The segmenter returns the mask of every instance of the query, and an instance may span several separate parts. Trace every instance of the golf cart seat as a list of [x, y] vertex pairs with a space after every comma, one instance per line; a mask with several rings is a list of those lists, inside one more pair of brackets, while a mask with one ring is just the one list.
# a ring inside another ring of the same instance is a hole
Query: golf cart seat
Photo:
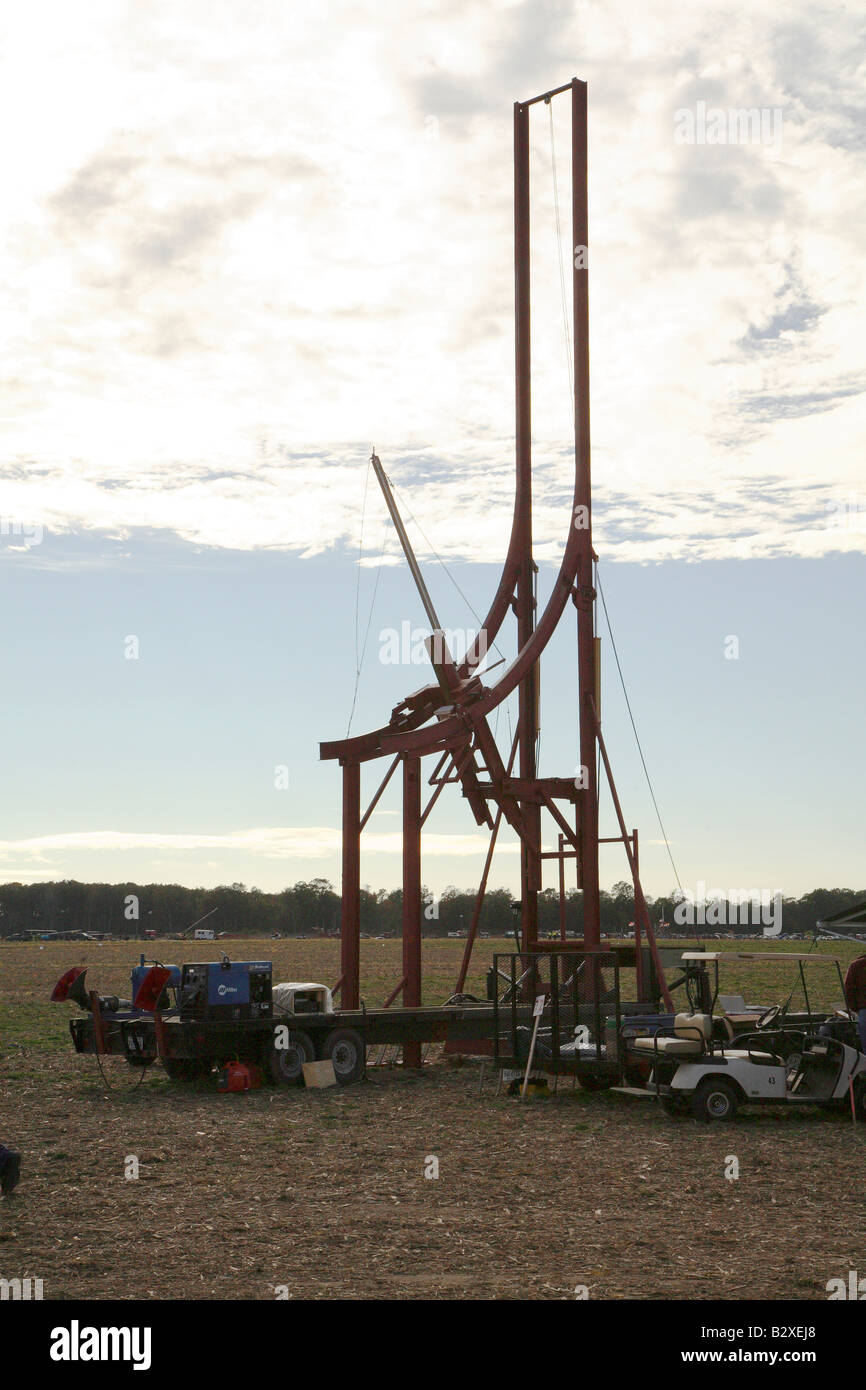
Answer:
[[671, 1056], [701, 1056], [711, 1042], [713, 1029], [712, 1015], [700, 1013], [691, 1014], [681, 1013], [675, 1016], [673, 1036], [638, 1037], [634, 1039], [632, 1045], [636, 1050], [652, 1053], [661, 1053]]

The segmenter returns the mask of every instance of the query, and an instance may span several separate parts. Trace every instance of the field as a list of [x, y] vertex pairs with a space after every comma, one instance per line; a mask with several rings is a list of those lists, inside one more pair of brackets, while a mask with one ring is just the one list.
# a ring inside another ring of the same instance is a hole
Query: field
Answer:
[[[584, 1285], [592, 1298], [703, 1299], [824, 1299], [828, 1280], [863, 1265], [864, 1127], [811, 1110], [746, 1112], [733, 1127], [667, 1119], [654, 1102], [573, 1090], [568, 1079], [547, 1099], [520, 1104], [496, 1093], [490, 1068], [479, 1096], [479, 1064], [434, 1062], [418, 1073], [376, 1068], [359, 1087], [312, 1092], [268, 1088], [248, 1095], [218, 1095], [211, 1084], [174, 1084], [154, 1065], [137, 1091], [122, 1060], [107, 1065], [108, 1089], [92, 1060], [73, 1054], [66, 1025], [73, 1006], [47, 1003], [52, 984], [68, 965], [87, 962], [91, 987], [124, 993], [136, 944], [0, 944], [0, 1138], [23, 1151], [22, 1186], [0, 1205], [0, 1277], [40, 1277], [48, 1298], [497, 1298], [564, 1299]], [[339, 947], [335, 940], [229, 943], [233, 955], [274, 959], [275, 979], [336, 979]], [[738, 965], [723, 972], [723, 991], [770, 1003], [784, 1001], [794, 981], [790, 961], [760, 968]], [[363, 967], [368, 1005], [379, 1004], [399, 977], [400, 943], [364, 942]], [[426, 1002], [439, 1002], [451, 992], [463, 943], [425, 942]], [[480, 942], [470, 990], [482, 995], [484, 968], [505, 943]], [[211, 943], [161, 945], [168, 959], [215, 957]], [[840, 996], [831, 971], [816, 970], [818, 1000], [828, 1005]], [[862, 946], [822, 942], [819, 953], [852, 959]], [[130, 1156], [139, 1160], [138, 1180], [124, 1177]], [[739, 1179], [726, 1179], [732, 1155], [739, 1161]], [[426, 1178], [436, 1158], [439, 1178]]]

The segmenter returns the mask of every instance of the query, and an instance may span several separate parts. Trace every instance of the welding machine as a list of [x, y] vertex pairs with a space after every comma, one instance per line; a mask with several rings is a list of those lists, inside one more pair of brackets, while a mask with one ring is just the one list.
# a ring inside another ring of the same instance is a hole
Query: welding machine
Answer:
[[270, 1018], [272, 1014], [272, 962], [232, 962], [226, 957], [219, 963], [187, 963], [182, 966], [180, 992], [180, 1018], [200, 1020], [229, 1021], [244, 1019]]

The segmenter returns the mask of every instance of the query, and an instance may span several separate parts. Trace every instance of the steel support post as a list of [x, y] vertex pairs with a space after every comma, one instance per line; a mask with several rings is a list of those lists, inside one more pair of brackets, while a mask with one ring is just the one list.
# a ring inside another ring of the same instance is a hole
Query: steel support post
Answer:
[[632, 874], [635, 895], [636, 915], [642, 918], [644, 931], [651, 953], [661, 993], [668, 1011], [675, 1012], [661, 961], [644, 894], [640, 883], [637, 865], [631, 839], [627, 832], [625, 822], [600, 726], [595, 718], [594, 705], [591, 706], [599, 749], [604, 766], [608, 784], [624, 847]]
[[594, 641], [594, 603], [591, 495], [589, 380], [588, 270], [587, 84], [576, 79], [572, 84], [572, 204], [575, 428], [576, 510], [573, 520], [580, 541], [576, 581], [580, 747], [580, 758], [586, 781], [579, 815], [580, 857], [583, 892], [584, 941], [588, 948], [600, 945], [600, 908], [598, 854], [598, 802], [595, 721], [593, 707], [596, 685]]
[[[421, 921], [422, 909], [421, 886], [421, 759], [407, 754], [403, 759], [403, 890], [402, 913], [402, 952], [404, 984], [403, 991], [403, 1006], [416, 1008], [421, 1006]], [[421, 1042], [410, 1041], [403, 1044], [403, 1064], [409, 1067], [421, 1067]]]
[[360, 765], [357, 761], [343, 762], [341, 949], [341, 1008], [356, 1010], [359, 1006], [360, 954], [360, 841], [361, 829], [360, 806]]
[[[531, 394], [530, 233], [529, 106], [516, 103], [514, 109], [514, 241], [515, 275], [516, 501], [518, 537], [518, 565], [515, 607], [519, 650], [531, 639], [535, 624], [534, 571], [532, 551]], [[538, 910], [537, 896], [540, 885], [540, 807], [524, 803], [520, 806], [527, 833], [521, 840], [521, 933], [523, 949], [532, 948], [537, 942]], [[536, 669], [531, 667], [519, 685], [518, 736], [520, 778], [536, 778], [537, 694]]]
[[559, 876], [559, 914], [560, 938], [563, 943], [566, 939], [566, 906], [565, 883], [565, 836], [560, 833], [558, 840], [559, 856], [558, 860]]
[[634, 893], [636, 969], [636, 993], [639, 1000], [644, 999], [643, 986], [643, 966], [642, 957], [641, 914], [639, 910], [639, 896], [640, 874], [638, 829], [634, 828], [632, 832], [632, 845], [634, 864], [634, 880], [635, 886]]

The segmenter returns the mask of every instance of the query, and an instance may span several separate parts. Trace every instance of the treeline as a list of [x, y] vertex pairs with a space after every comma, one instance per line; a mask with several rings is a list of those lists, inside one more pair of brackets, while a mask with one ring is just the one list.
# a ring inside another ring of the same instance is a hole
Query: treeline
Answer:
[[[237, 882], [212, 889], [192, 889], [172, 884], [87, 884], [72, 880], [32, 884], [9, 883], [0, 887], [0, 937], [38, 933], [86, 932], [137, 938], [152, 930], [159, 937], [177, 936], [209, 913], [206, 926], [230, 936], [335, 935], [339, 933], [340, 899], [331, 882], [315, 878], [270, 894]], [[797, 934], [812, 932], [816, 922], [866, 896], [847, 889], [817, 889], [798, 898], [783, 898], [782, 932]], [[468, 931], [475, 904], [475, 893], [448, 887], [440, 896], [425, 891], [423, 930], [428, 936]], [[364, 934], [398, 936], [401, 930], [402, 891], [361, 891], [361, 929]], [[631, 886], [622, 881], [601, 895], [601, 930], [611, 936], [622, 936], [634, 927], [634, 904]], [[515, 928], [514, 898], [506, 889], [494, 889], [487, 892], [478, 930], [491, 935], [506, 936]], [[648, 901], [653, 922], [670, 924], [664, 934], [693, 935], [691, 927], [675, 925], [674, 910], [680, 895], [673, 893]], [[560, 926], [558, 893], [548, 888], [539, 898], [539, 933], [556, 934]], [[582, 896], [572, 890], [566, 901], [566, 930], [578, 934], [582, 931]], [[707, 936], [717, 931], [754, 932], [760, 925], [696, 925], [693, 934]], [[724, 913], [719, 922], [729, 923], [736, 913]]]

